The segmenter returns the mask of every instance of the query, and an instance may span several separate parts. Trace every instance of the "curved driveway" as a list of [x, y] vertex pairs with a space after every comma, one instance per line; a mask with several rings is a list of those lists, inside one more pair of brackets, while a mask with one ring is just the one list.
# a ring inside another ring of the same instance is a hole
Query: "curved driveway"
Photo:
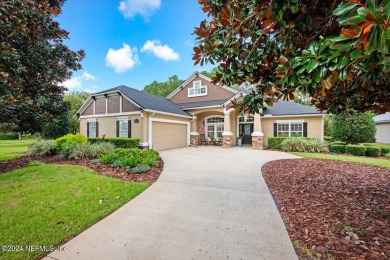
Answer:
[[160, 152], [165, 162], [165, 169], [159, 180], [144, 192], [115, 212], [65, 244], [66, 251], [50, 253], [47, 259], [201, 259], [297, 259], [284, 225], [261, 174], [260, 169], [264, 163], [273, 160], [298, 157], [281, 152], [253, 150], [249, 147], [238, 147], [230, 149], [207, 147], [177, 149]]

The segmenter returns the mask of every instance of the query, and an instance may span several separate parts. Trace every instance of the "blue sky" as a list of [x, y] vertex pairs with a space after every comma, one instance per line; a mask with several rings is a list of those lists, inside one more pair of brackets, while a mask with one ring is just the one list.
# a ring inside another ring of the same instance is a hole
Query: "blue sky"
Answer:
[[67, 0], [63, 8], [63, 12], [57, 19], [60, 23], [62, 28], [70, 33], [69, 39], [65, 43], [74, 51], [81, 49], [86, 50], [86, 56], [82, 63], [83, 69], [74, 73], [72, 78], [63, 83], [71, 91], [82, 91], [95, 92], [120, 85], [124, 85], [138, 89], [142, 89], [146, 85], [154, 81], [166, 81], [171, 75], [177, 75], [182, 79], [189, 77], [194, 71], [211, 70], [212, 65], [202, 67], [193, 65], [192, 55], [195, 38], [193, 31], [206, 16], [202, 11], [196, 0]]

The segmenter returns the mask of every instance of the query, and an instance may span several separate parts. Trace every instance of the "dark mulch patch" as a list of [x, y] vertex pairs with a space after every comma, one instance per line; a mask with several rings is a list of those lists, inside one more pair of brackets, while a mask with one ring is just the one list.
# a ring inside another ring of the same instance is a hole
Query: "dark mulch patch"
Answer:
[[59, 156], [38, 156], [30, 157], [26, 156], [21, 158], [4, 161], [0, 161], [0, 173], [4, 173], [13, 170], [25, 167], [27, 166], [28, 162], [35, 160], [50, 164], [63, 164], [85, 166], [92, 169], [101, 174], [107, 176], [123, 180], [137, 182], [147, 182], [152, 183], [156, 181], [159, 177], [163, 169], [164, 164], [161, 158], [159, 164], [153, 167], [145, 173], [139, 174], [132, 173], [127, 171], [123, 168], [114, 168], [109, 165], [100, 164], [96, 164], [92, 163], [90, 159], [76, 160], [63, 159]]
[[334, 257], [336, 259], [390, 259], [390, 169], [386, 169], [367, 165], [332, 160], [308, 159], [277, 160], [266, 164], [262, 168], [263, 175], [278, 205], [280, 212], [288, 230], [290, 237], [313, 252], [314, 257], [310, 257], [304, 250], [297, 250], [300, 259], [308, 259], [317, 258], [326, 259]]

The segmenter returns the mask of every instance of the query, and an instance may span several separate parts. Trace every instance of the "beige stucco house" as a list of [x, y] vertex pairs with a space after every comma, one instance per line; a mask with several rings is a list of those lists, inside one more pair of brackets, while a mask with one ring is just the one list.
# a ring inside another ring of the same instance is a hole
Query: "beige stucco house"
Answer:
[[390, 112], [387, 112], [387, 113], [379, 115], [373, 118], [377, 129], [375, 137], [376, 138], [376, 142], [381, 143], [389, 143], [390, 145]]
[[212, 83], [210, 78], [196, 72], [166, 98], [160, 97], [124, 86], [115, 87], [98, 93], [92, 94], [81, 107], [77, 113], [80, 121], [80, 132], [90, 137], [140, 137], [140, 147], [163, 150], [189, 146], [190, 145], [219, 144], [226, 148], [231, 147], [237, 144], [237, 137], [242, 137], [242, 143], [251, 145], [256, 149], [263, 149], [263, 146], [267, 146], [267, 138], [274, 136], [305, 136], [323, 139], [323, 114], [311, 107], [287, 101], [280, 101], [272, 106], [263, 109], [262, 114], [240, 114], [234, 108], [230, 108], [232, 100], [241, 98], [250, 92], [246, 89], [217, 86]]

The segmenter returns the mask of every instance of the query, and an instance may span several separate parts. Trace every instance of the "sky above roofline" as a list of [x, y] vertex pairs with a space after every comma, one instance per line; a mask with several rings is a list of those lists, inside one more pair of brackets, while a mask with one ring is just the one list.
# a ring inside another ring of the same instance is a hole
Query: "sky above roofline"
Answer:
[[206, 16], [202, 11], [196, 0], [118, 0], [114, 1], [96, 0], [67, 0], [63, 8], [63, 12], [57, 19], [60, 23], [62, 28], [70, 32], [69, 39], [65, 43], [74, 51], [81, 49], [86, 50], [86, 57], [82, 63], [83, 69], [74, 73], [72, 78], [62, 83], [71, 91], [80, 91], [95, 92], [121, 85], [125, 85], [137, 89], [141, 89], [154, 81], [166, 81], [170, 76], [175, 75], [184, 80], [195, 71], [210, 70], [214, 67], [210, 65], [202, 67], [193, 65], [192, 56], [195, 39], [193, 31]]

